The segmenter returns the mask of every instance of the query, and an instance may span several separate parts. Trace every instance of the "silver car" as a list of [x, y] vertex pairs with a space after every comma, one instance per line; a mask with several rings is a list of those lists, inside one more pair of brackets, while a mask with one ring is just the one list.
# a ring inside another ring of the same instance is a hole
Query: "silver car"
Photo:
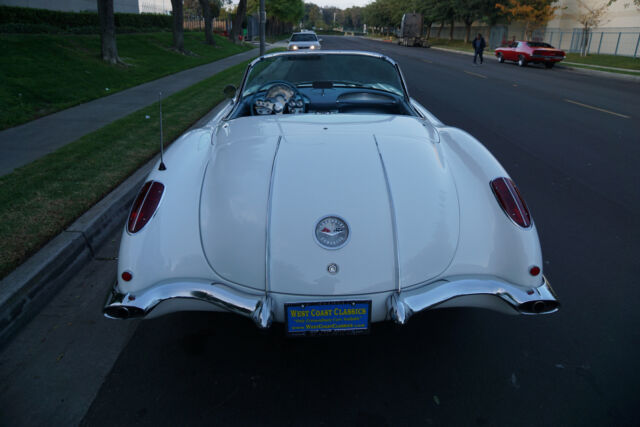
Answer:
[[310, 31], [306, 32], [293, 33], [288, 43], [288, 50], [298, 50], [307, 49], [316, 50], [321, 49], [320, 43], [323, 39], [318, 39], [317, 35], [313, 32]]

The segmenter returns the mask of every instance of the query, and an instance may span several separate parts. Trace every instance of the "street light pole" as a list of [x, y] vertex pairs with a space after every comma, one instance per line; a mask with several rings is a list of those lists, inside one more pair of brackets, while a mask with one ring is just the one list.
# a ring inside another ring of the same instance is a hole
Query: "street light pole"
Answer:
[[260, 0], [259, 27], [260, 25], [260, 54], [261, 56], [265, 54], [265, 37], [266, 19], [265, 0]]

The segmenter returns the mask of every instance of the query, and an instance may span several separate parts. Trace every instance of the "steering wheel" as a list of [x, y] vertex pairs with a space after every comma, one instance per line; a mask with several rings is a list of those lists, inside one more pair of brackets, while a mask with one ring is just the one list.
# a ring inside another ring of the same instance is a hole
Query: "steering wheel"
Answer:
[[282, 114], [286, 113], [295, 114], [304, 112], [306, 103], [304, 97], [294, 85], [286, 81], [280, 80], [273, 80], [262, 85], [256, 92], [251, 102], [251, 115], [261, 115]]

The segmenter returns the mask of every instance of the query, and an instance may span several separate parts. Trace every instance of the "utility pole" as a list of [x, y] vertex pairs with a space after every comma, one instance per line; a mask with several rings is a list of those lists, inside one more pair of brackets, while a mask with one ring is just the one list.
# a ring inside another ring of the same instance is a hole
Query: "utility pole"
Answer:
[[265, 54], [265, 37], [266, 19], [265, 0], [260, 0], [259, 24], [260, 28], [260, 54], [261, 56]]

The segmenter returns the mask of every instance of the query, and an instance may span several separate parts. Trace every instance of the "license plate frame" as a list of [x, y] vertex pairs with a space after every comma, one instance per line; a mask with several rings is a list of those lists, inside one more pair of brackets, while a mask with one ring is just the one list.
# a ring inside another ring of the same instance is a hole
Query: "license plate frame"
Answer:
[[[371, 300], [349, 300], [344, 301], [298, 302], [285, 304], [285, 331], [287, 336], [349, 335], [370, 334], [371, 324]], [[363, 308], [365, 313], [360, 312]]]

